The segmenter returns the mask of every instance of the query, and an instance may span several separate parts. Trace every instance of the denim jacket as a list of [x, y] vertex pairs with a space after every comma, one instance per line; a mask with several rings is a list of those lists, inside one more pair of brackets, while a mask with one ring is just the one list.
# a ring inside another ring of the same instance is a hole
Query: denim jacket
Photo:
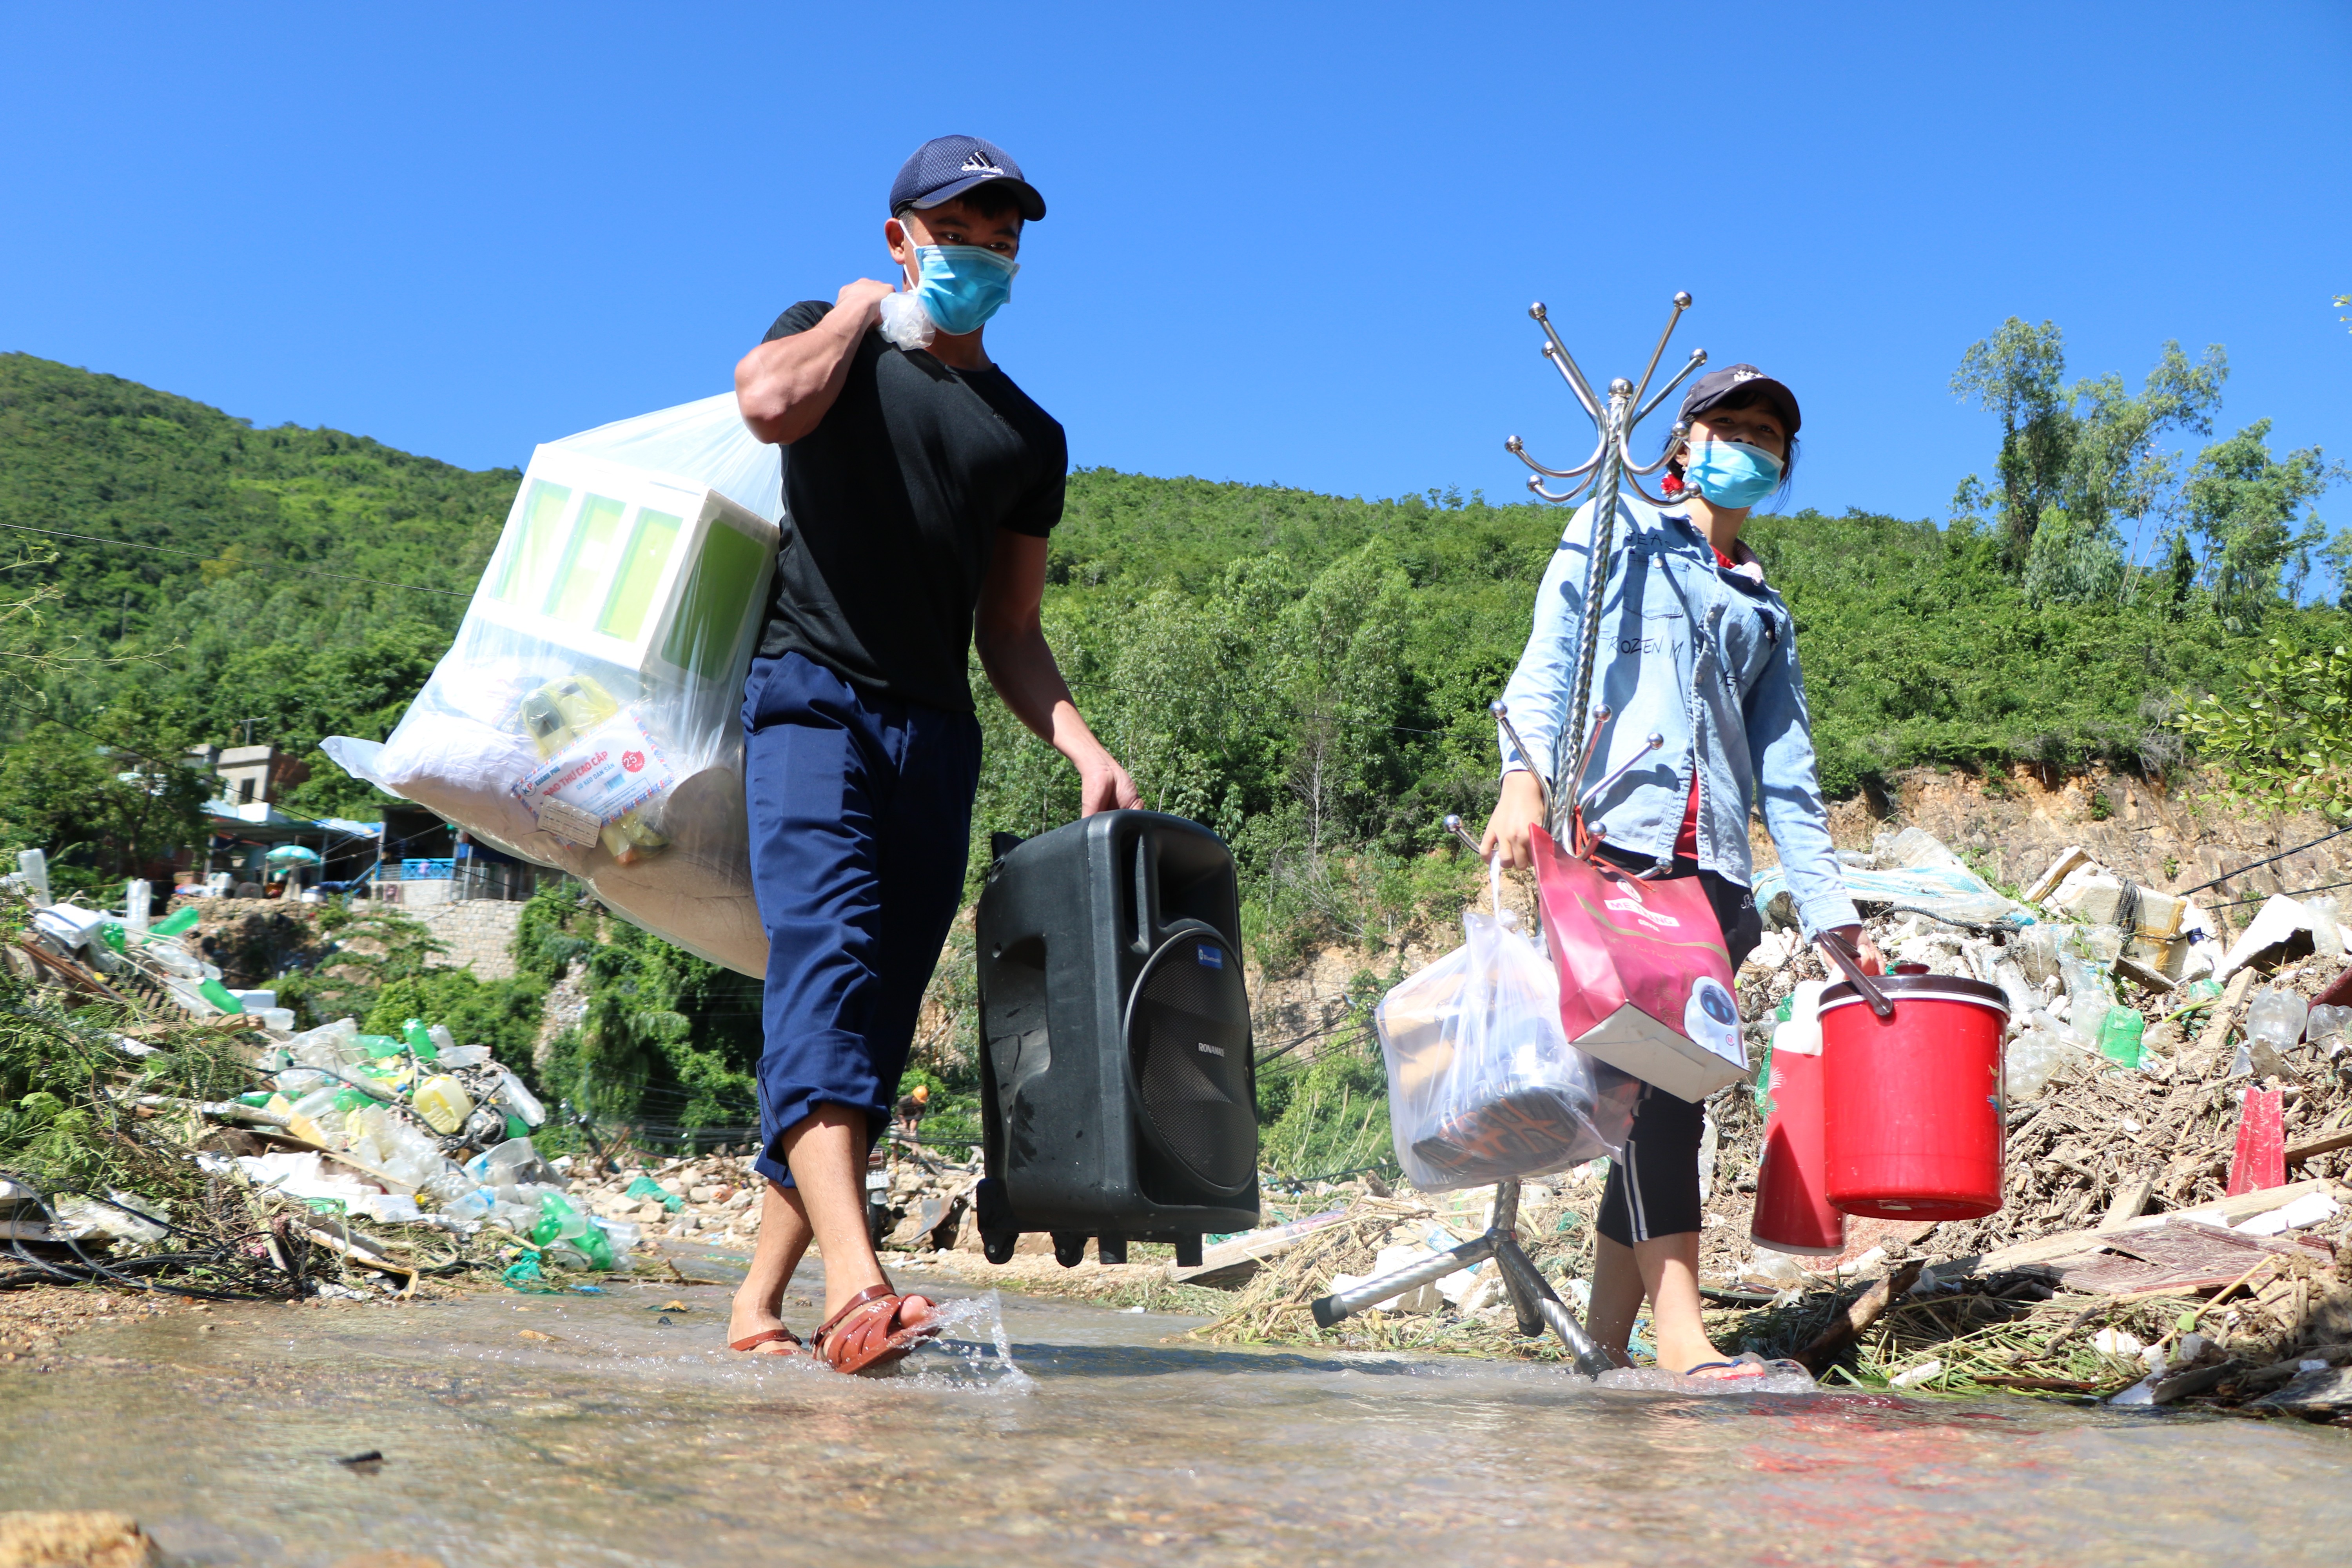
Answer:
[[[1612, 846], [1668, 862], [1685, 815], [1695, 766], [1699, 774], [1698, 864], [1746, 888], [1754, 885], [1747, 823], [1759, 799], [1808, 935], [1856, 921], [1829, 835], [1790, 609], [1755, 572], [1721, 569], [1706, 537], [1685, 511], [1663, 511], [1630, 496], [1621, 496], [1590, 707], [1612, 710], [1585, 780], [1587, 826], [1605, 828]], [[1504, 693], [1510, 721], [1543, 770], [1565, 763], [1569, 747], [1560, 744], [1582, 628], [1582, 594], [1591, 546], [1593, 504], [1587, 501], [1571, 518], [1538, 588], [1531, 638]], [[1507, 774], [1521, 762], [1498, 731]], [[1634, 765], [1595, 797], [1592, 790], [1631, 760]], [[1653, 732], [1664, 736], [1662, 747], [1638, 762]]]

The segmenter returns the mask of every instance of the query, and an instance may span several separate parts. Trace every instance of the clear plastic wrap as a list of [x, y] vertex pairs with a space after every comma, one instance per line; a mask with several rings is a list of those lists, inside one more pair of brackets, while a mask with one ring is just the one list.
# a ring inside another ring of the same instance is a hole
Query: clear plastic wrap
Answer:
[[912, 351], [928, 348], [936, 332], [936, 325], [918, 297], [912, 293], [899, 292], [885, 297], [879, 303], [879, 329], [885, 339], [902, 350]]
[[1558, 979], [1551, 965], [1507, 910], [1498, 918], [1465, 910], [1465, 944], [1400, 984], [1383, 997], [1374, 1016], [1387, 1068], [1395, 1152], [1408, 1177], [1423, 1191], [1437, 1192], [1549, 1173], [1621, 1149], [1642, 1087], [1637, 1080], [1587, 1056], [1570, 1045], [1561, 1024]]
[[541, 445], [532, 456], [500, 540], [450, 650], [385, 742], [331, 736], [320, 748], [349, 773], [425, 806], [493, 847], [580, 878], [614, 912], [695, 953], [751, 975], [764, 973], [767, 943], [751, 890], [740, 720], [742, 681], [764, 621], [781, 510], [779, 455], [745, 431], [730, 394]]

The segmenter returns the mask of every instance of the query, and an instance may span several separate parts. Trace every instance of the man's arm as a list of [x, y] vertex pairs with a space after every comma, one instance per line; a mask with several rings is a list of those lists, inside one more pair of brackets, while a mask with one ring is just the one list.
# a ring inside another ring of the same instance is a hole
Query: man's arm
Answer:
[[820, 424], [838, 395], [863, 336], [878, 320], [878, 302], [895, 290], [892, 285], [873, 279], [857, 279], [840, 289], [835, 306], [810, 329], [761, 343], [740, 361], [734, 375], [740, 411], [746, 426], [762, 443], [791, 445]]
[[1041, 610], [1048, 549], [1046, 538], [998, 530], [977, 610], [975, 638], [982, 666], [998, 694], [1022, 723], [1068, 758], [1080, 775], [1083, 816], [1111, 808], [1140, 806], [1139, 795], [1126, 772], [1102, 745], [1081, 718], [1042, 630]]

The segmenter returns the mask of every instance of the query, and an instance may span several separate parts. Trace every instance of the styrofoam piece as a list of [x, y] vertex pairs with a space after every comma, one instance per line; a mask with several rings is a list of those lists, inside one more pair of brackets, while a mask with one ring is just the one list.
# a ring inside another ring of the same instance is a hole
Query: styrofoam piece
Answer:
[[2267, 900], [2253, 920], [2231, 945], [2213, 973], [2216, 980], [2223, 980], [2264, 953], [2289, 942], [2299, 931], [2310, 931], [2315, 919], [2300, 901], [2281, 893]]
[[36, 928], [63, 942], [68, 949], [84, 945], [95, 938], [100, 927], [109, 922], [112, 917], [64, 901], [36, 910], [33, 919]]
[[641, 468], [689, 476], [772, 523], [782, 519], [782, 447], [761, 442], [744, 426], [735, 394], [730, 392], [614, 422], [551, 442], [550, 446]]
[[2326, 1192], [2315, 1191], [2305, 1194], [2277, 1208], [2245, 1220], [2234, 1227], [2240, 1232], [2259, 1237], [2271, 1237], [2321, 1223], [2341, 1213], [2341, 1205]]
[[707, 485], [555, 446], [535, 451], [499, 545], [468, 612], [520, 634], [648, 679], [685, 679], [718, 662], [730, 663], [746, 635], [745, 607], [760, 601], [777, 541], [776, 524]]
[[[1352, 1289], [1370, 1280], [1423, 1263], [1433, 1255], [1424, 1248], [1408, 1246], [1391, 1246], [1380, 1248], [1370, 1273], [1360, 1277], [1343, 1275], [1335, 1277], [1331, 1284], [1334, 1293]], [[1375, 1304], [1375, 1310], [1401, 1312], [1429, 1312], [1440, 1310], [1446, 1303], [1437, 1283], [1427, 1283]], [[1468, 1280], [1467, 1270], [1457, 1277]]]
[[2050, 895], [2068, 874], [2090, 860], [2089, 853], [2081, 846], [2068, 846], [2061, 851], [2041, 876], [2022, 894], [2022, 900], [2030, 905], [2038, 905]]

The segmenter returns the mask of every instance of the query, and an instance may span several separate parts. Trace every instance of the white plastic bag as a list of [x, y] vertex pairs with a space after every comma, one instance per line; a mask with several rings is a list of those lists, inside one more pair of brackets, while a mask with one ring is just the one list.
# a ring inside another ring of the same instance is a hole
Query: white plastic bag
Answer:
[[1556, 1171], [1619, 1150], [1631, 1125], [1641, 1083], [1570, 1047], [1561, 1025], [1557, 973], [1500, 902], [1498, 869], [1489, 868], [1499, 918], [1465, 910], [1465, 944], [1400, 984], [1383, 997], [1374, 1016], [1387, 1066], [1395, 1152], [1408, 1177], [1424, 1192], [1445, 1191]]
[[936, 325], [916, 294], [898, 292], [886, 297], [879, 302], [879, 329], [885, 339], [902, 350], [912, 351], [928, 348], [936, 332]]
[[721, 395], [539, 447], [522, 480], [502, 536], [451, 648], [386, 742], [331, 736], [320, 748], [348, 772], [426, 807], [498, 849], [579, 877], [613, 911], [702, 957], [754, 976], [764, 973], [767, 943], [751, 895], [740, 719], [743, 680], [765, 618], [782, 509], [780, 457], [744, 429], [731, 395]]

